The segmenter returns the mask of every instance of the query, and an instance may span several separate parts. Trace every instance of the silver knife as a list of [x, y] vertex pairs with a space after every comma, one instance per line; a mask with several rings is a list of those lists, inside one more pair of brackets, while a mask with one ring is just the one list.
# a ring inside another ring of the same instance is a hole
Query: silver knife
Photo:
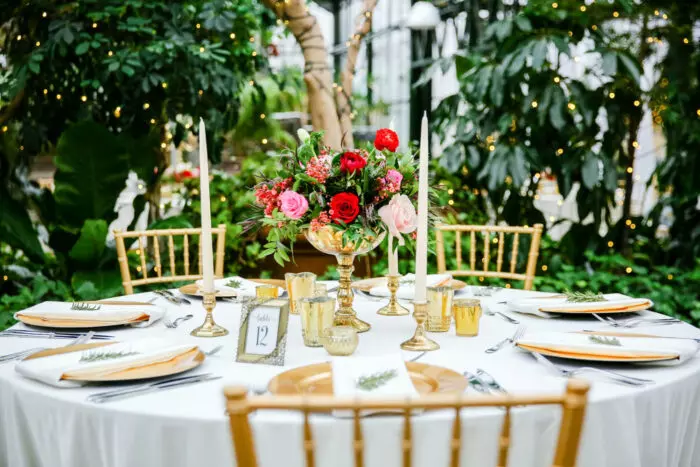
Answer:
[[143, 394], [201, 382], [219, 379], [222, 377], [210, 373], [184, 377], [176, 378], [143, 385], [121, 390], [104, 392], [93, 394], [87, 397], [87, 401], [97, 403], [101, 403], [130, 397]]
[[468, 380], [469, 386], [474, 388], [478, 392], [485, 394], [490, 394], [490, 391], [487, 385], [478, 377], [472, 373], [466, 371], [462, 373]]
[[508, 394], [508, 391], [499, 384], [494, 377], [484, 370], [479, 368], [477, 371], [476, 375], [478, 378], [492, 389], [503, 394]]

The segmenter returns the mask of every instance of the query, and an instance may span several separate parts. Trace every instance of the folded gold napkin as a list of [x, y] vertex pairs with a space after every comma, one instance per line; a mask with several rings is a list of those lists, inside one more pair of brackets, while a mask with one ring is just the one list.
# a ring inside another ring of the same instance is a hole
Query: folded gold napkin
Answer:
[[74, 303], [46, 301], [25, 310], [16, 313], [15, 318], [29, 324], [65, 326], [72, 324], [76, 326], [88, 326], [92, 324], [99, 324], [144, 323], [149, 325], [160, 319], [165, 313], [163, 309], [158, 306], [149, 304], [118, 304], [115, 300], [107, 304], [100, 304], [92, 301], [90, 305], [100, 307], [96, 309], [71, 309]]
[[202, 356], [196, 344], [179, 344], [159, 338], [152, 338], [128, 342], [116, 343], [92, 349], [66, 353], [22, 361], [16, 367], [16, 371], [26, 377], [57, 387], [79, 387], [86, 381], [99, 381], [126, 380], [152, 377], [167, 373], [176, 373], [197, 365]]
[[[411, 273], [402, 276], [399, 282], [399, 288], [397, 292], [397, 297], [406, 300], [412, 300], [415, 295], [415, 275]], [[452, 276], [448, 274], [434, 274], [429, 276], [428, 274], [426, 283], [428, 287], [435, 286], [442, 286], [449, 285], [452, 280]], [[390, 292], [388, 288], [386, 279], [384, 279], [381, 284], [374, 287], [369, 291], [370, 295], [381, 297], [390, 297]]]

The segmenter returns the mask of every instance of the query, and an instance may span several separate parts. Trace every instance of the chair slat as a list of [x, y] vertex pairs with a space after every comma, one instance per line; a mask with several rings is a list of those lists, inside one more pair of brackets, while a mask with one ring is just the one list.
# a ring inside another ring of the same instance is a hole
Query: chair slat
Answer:
[[446, 269], [444, 242], [443, 232], [438, 228], [436, 231], [436, 241], [437, 259], [437, 263], [438, 273], [443, 273]]
[[502, 428], [499, 440], [499, 449], [498, 462], [497, 467], [507, 467], [508, 459], [508, 455], [510, 444], [511, 418], [510, 407], [505, 407], [505, 414]]
[[184, 234], [183, 238], [184, 260], [184, 273], [185, 275], [189, 275], [189, 265], [190, 267], [189, 258], [189, 244], [188, 235]]
[[217, 236], [216, 255], [214, 266], [215, 270], [214, 273], [216, 277], [223, 277], [224, 273], [225, 242], [226, 238], [225, 229], [227, 228], [222, 224], [218, 226]]
[[409, 404], [404, 410], [404, 437], [402, 446], [403, 458], [403, 467], [411, 467], [412, 463], [412, 437], [411, 414], [411, 408]]
[[462, 269], [462, 251], [461, 236], [461, 232], [457, 231], [456, 234], [456, 253], [457, 269]]
[[304, 418], [304, 447], [306, 462], [306, 467], [315, 467], [314, 448], [314, 444], [311, 429], [309, 417], [310, 413], [308, 409], [303, 412]]
[[451, 452], [451, 456], [450, 467], [459, 467], [460, 463], [461, 434], [462, 430], [461, 424], [460, 411], [461, 408], [458, 404], [455, 408], [455, 419], [453, 424], [453, 428], [452, 437], [450, 445]]
[[147, 240], [144, 246], [144, 237], [138, 237], [139, 247], [139, 252], [141, 268], [142, 268], [141, 272], [144, 279], [147, 279], [148, 277], [146, 264], [145, 253], [147, 245]]
[[353, 447], [354, 449], [355, 465], [357, 467], [364, 467], [364, 446], [361, 426], [360, 419], [360, 409], [353, 410], [354, 443]]
[[171, 276], [175, 276], [176, 274], [175, 257], [175, 249], [174, 244], [173, 235], [168, 235], [168, 246], [169, 254], [170, 268]]
[[483, 233], [484, 237], [484, 241], [483, 264], [483, 270], [484, 272], [488, 271], [488, 267], [490, 259], [490, 233], [485, 232]]
[[159, 240], [158, 236], [153, 238], [154, 252], [155, 262], [156, 264], [154, 268], [158, 277], [162, 277], [161, 257], [160, 254]]
[[513, 240], [513, 244], [511, 253], [510, 270], [511, 273], [515, 273], [517, 262], [518, 253], [519, 233], [515, 233], [514, 236]]
[[473, 229], [470, 233], [470, 270], [472, 271], [476, 270], [476, 233]]
[[503, 257], [504, 247], [504, 232], [499, 232], [498, 237], [498, 241], [497, 264], [497, 272], [501, 272], [502, 270]]

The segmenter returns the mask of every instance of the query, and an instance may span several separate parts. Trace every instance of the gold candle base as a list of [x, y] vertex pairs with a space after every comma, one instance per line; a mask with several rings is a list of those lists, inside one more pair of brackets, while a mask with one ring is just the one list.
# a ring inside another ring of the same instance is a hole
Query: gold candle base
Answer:
[[354, 270], [353, 262], [355, 254], [341, 254], [336, 255], [338, 263], [339, 285], [337, 295], [338, 309], [335, 313], [334, 326], [352, 326], [358, 333], [367, 332], [371, 328], [370, 324], [358, 318], [355, 311], [352, 306], [353, 304], [354, 294], [351, 287], [351, 275]]
[[390, 300], [388, 304], [376, 312], [380, 315], [389, 316], [404, 316], [410, 314], [409, 310], [399, 304], [396, 295], [399, 288], [399, 283], [400, 275], [387, 275], [387, 286], [390, 292]]
[[401, 349], [412, 351], [430, 351], [440, 349], [440, 345], [426, 336], [425, 324], [428, 314], [428, 306], [427, 302], [418, 303], [414, 302], [414, 309], [413, 316], [417, 324], [414, 336], [400, 345]]
[[218, 337], [228, 335], [228, 330], [215, 323], [213, 317], [213, 310], [216, 305], [216, 292], [211, 292], [209, 293], [203, 293], [203, 300], [202, 302], [206, 312], [204, 323], [200, 326], [191, 331], [191, 335], [197, 337]]

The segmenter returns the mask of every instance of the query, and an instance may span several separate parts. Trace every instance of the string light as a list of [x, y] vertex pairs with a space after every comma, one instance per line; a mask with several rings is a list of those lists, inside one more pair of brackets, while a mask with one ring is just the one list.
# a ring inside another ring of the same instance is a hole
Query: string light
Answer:
[[22, 35], [17, 35], [16, 40], [18, 41], [22, 40]]
[[634, 230], [636, 228], [636, 224], [632, 223], [630, 226], [630, 229]]
[[222, 202], [226, 202], [227, 198], [226, 197], [222, 195], [220, 198], [221, 203]]
[[45, 18], [47, 17], [47, 12], [45, 11], [43, 12], [42, 13], [42, 17]]
[[541, 271], [547, 271], [548, 267], [547, 265], [542, 265], [541, 269], [543, 270]]
[[148, 110], [150, 108], [150, 104], [147, 102], [143, 104], [143, 108], [144, 110]]
[[654, 14], [655, 16], [659, 16], [660, 13], [659, 10], [654, 10]]
[[582, 5], [581, 7], [580, 5], [580, 10], [581, 12], [585, 12], [586, 10], [586, 6]]
[[263, 113], [261, 114], [260, 115], [260, 119], [265, 119], [266, 117], [267, 116]]
[[92, 28], [95, 29], [96, 29], [98, 25], [96, 24], [98, 23], [94, 22], [92, 24]]
[[205, 50], [205, 49], [202, 45], [202, 47], [200, 47], [199, 51], [201, 52], [199, 53], [203, 53]]
[[201, 24], [199, 23], [196, 24], [196, 29], [200, 29], [201, 28]]
[[632, 272], [632, 268], [631, 267], [627, 267], [625, 270], [627, 274], [630, 274]]
[[116, 107], [113, 113], [114, 117], [116, 118], [120, 118], [121, 116], [121, 107], [119, 106], [117, 107]]
[[448, 205], [454, 205], [454, 201], [455, 200], [452, 199], [448, 200]]
[[556, 9], [557, 7], [558, 9], [558, 3], [554, 2], [553, 4], [552, 2], [552, 8]]
[[614, 11], [613, 13], [613, 17], [617, 18], [619, 17], [619, 13], [618, 11]]
[[153, 117], [150, 121], [151, 124], [155, 124], [156, 122], [156, 121]]
[[262, 142], [263, 146], [264, 145], [268, 143], [268, 139], [267, 138], [263, 138], [261, 142]]
[[40, 41], [38, 41], [35, 43], [36, 47], [39, 47], [41, 45]]
[[8, 131], [8, 127], [7, 126], [3, 126], [2, 128], [2, 132], [6, 132]]
[[667, 14], [663, 14], [662, 16], [664, 20], [667, 20], [668, 19], [668, 15]]
[[198, 95], [201, 96], [202, 96], [204, 92], [201, 88], [198, 92]]
[[538, 102], [536, 101], [532, 101], [531, 106], [533, 108], [537, 108], [538, 106]]
[[87, 100], [87, 96], [83, 95], [81, 97], [81, 101], [84, 102], [88, 101]]
[[233, 39], [232, 40], [236, 38], [236, 34], [235, 33], [231, 33], [229, 37], [231, 38], [229, 39]]
[[596, 26], [595, 24], [591, 26], [591, 28], [594, 32], [595, 31], [598, 29], [597, 24]]
[[689, 40], [688, 38], [684, 38], [683, 40], [684, 44], [689, 44]]
[[453, 189], [448, 189], [448, 194], [451, 195], [455, 192], [454, 191]]
[[632, 144], [633, 147], [635, 148], [639, 148], [639, 143], [637, 141], [633, 141]]
[[61, 100], [62, 98], [61, 94], [57, 94], [56, 97], [57, 100]]
[[561, 82], [560, 81], [560, 77], [556, 76], [554, 78], [554, 82], [557, 83]]
[[163, 89], [167, 89], [168, 85], [167, 82], [163, 82], [161, 85]]
[[[43, 94], [46, 95], [48, 94], [48, 89], [45, 88], [43, 91]], [[700, 112], [699, 110], [699, 114], [700, 116]]]
[[491, 145], [488, 147], [489, 151], [495, 151], [495, 145]]
[[614, 242], [612, 241], [608, 241], [607, 246], [608, 244], [608, 247], [612, 248], [614, 246]]
[[580, 61], [580, 57], [578, 56], [574, 56], [574, 60], [575, 62], [579, 62]]
[[615, 93], [614, 92], [610, 92], [609, 94], [609, 98], [612, 99], [616, 98], [615, 97]]
[[250, 54], [254, 57], [257, 56], [257, 51], [254, 51]]
[[250, 80], [249, 83], [252, 87], [254, 84], [255, 84], [253, 80]]
[[629, 174], [633, 173], [633, 168], [631, 167], [627, 167], [626, 171], [628, 172], [626, 173], [631, 173]]
[[165, 149], [167, 146], [168, 145], [164, 142], [162, 142], [160, 146], [161, 146], [161, 148]]
[[634, 104], [635, 107], [639, 107], [641, 103], [639, 100], [635, 100], [633, 104]]
[[254, 36], [250, 36], [250, 39], [249, 39], [251, 43], [254, 42], [255, 42], [255, 40]]
[[[673, 280], [674, 277], [673, 274], [668, 274], [667, 277], [668, 280]], [[6, 275], [5, 277], [7, 277]]]
[[568, 107], [570, 110], [575, 110], [576, 106], [574, 103], [570, 103], [569, 102]]

